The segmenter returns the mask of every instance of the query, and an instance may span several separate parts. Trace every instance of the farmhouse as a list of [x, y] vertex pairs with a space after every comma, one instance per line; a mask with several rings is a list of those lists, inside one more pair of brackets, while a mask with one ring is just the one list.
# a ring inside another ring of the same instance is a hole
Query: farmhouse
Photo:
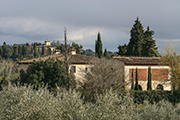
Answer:
[[[139, 88], [142, 90], [147, 90], [148, 71], [148, 67], [151, 67], [151, 71], [152, 85], [152, 90], [171, 90], [171, 86], [170, 81], [168, 81], [170, 77], [169, 70], [170, 70], [169, 66], [162, 65], [160, 57], [123, 57], [119, 56], [117, 57], [113, 57], [113, 59], [116, 59], [121, 61], [125, 64], [124, 65], [125, 81], [130, 83], [132, 78], [132, 69], [134, 69], [134, 82], [135, 80], [135, 75], [136, 77], [135, 71], [136, 73], [136, 67], [138, 70], [138, 80]], [[126, 86], [126, 89], [129, 90], [131, 89], [131, 84], [130, 84]]]

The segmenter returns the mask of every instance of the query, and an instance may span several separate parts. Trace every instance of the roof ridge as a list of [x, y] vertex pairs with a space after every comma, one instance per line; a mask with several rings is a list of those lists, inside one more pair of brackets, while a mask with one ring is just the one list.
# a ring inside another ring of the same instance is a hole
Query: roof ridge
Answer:
[[159, 57], [141, 57], [137, 56], [139, 57], [133, 56], [128, 56], [130, 57], [126, 56], [115, 56], [112, 58], [142, 58], [155, 59], [162, 59]]

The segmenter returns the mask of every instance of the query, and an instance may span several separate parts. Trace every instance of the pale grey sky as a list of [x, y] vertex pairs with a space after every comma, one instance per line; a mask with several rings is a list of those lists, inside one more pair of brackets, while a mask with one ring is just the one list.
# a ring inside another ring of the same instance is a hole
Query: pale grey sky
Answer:
[[128, 44], [130, 37], [130, 31], [138, 15], [142, 24], [146, 31], [147, 26], [150, 26], [150, 29], [155, 31], [155, 35], [153, 36], [156, 41], [157, 47], [162, 48], [166, 44], [172, 42], [178, 48], [180, 44], [180, 0], [0, 0], [0, 44], [2, 45], [4, 41], [8, 44], [12, 44], [16, 43], [21, 44], [36, 42], [40, 42], [42, 43], [47, 39], [51, 41], [55, 40], [59, 40], [63, 42], [64, 35], [63, 31], [65, 26], [67, 29], [67, 37], [69, 43], [74, 42], [78, 43], [84, 46], [84, 49], [90, 49], [94, 50], [95, 42], [98, 32], [100, 32], [103, 44], [103, 49], [107, 48], [109, 50], [114, 51], [118, 51], [118, 45]]

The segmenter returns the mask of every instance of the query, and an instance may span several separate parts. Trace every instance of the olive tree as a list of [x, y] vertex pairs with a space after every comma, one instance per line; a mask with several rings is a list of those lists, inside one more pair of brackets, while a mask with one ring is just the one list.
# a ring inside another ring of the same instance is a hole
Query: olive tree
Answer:
[[8, 82], [16, 82], [17, 78], [18, 80], [18, 75], [17, 64], [14, 62], [10, 60], [1, 60], [0, 63], [0, 89], [1, 91], [3, 86], [7, 86], [8, 84]]

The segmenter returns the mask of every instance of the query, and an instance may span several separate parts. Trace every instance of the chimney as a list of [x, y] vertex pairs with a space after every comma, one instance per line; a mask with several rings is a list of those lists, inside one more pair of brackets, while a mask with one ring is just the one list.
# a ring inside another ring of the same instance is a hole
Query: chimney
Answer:
[[71, 52], [72, 55], [76, 55], [76, 49], [72, 49]]

